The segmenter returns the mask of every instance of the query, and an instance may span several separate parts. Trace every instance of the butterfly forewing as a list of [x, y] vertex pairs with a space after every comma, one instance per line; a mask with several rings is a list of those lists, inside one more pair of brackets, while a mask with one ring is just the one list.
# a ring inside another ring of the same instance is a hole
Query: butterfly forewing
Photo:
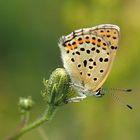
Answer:
[[116, 52], [116, 48], [114, 48], [118, 46], [118, 34], [119, 30], [113, 25], [113, 27], [110, 25], [101, 25], [96, 27], [77, 30], [73, 32], [69, 35], [62, 38], [59, 45], [61, 50], [62, 58], [65, 67], [72, 80], [73, 83], [77, 85], [82, 86], [85, 90], [93, 92], [98, 90], [102, 85], [106, 79], [111, 67], [112, 63], [114, 57]]

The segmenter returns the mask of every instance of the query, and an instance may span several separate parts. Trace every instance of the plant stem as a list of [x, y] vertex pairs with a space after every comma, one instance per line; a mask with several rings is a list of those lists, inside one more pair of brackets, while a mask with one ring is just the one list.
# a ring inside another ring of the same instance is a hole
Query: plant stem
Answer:
[[29, 111], [25, 111], [27, 112], [21, 116], [21, 120], [19, 125], [17, 131], [21, 129], [28, 123], [30, 112]]
[[18, 131], [12, 136], [4, 140], [15, 140], [22, 136], [24, 134], [34, 129], [35, 128], [36, 128], [42, 124], [52, 119], [53, 116], [57, 109], [57, 107], [52, 105], [49, 105], [43, 116], [37, 120], [30, 124], [22, 128]]

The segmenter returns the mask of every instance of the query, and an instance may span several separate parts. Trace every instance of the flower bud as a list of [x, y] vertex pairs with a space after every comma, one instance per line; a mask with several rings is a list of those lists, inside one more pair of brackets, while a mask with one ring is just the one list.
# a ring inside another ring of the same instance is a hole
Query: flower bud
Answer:
[[44, 92], [43, 90], [42, 94], [44, 98], [46, 102], [47, 101], [48, 104], [55, 106], [63, 105], [67, 99], [71, 97], [72, 94], [69, 92], [72, 90], [70, 84], [70, 79], [65, 70], [61, 68], [58, 68], [54, 71], [53, 71], [48, 80], [47, 80], [43, 82], [45, 87]]
[[30, 109], [31, 109], [33, 105], [33, 101], [31, 97], [26, 98], [20, 97], [18, 105], [19, 105], [20, 111], [21, 113], [25, 113], [26, 111], [30, 111]]

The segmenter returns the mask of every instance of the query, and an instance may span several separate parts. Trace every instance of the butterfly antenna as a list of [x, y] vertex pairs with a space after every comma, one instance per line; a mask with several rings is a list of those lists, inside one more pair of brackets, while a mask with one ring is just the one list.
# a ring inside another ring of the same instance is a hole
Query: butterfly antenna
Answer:
[[[110, 94], [119, 102], [121, 101], [125, 106], [132, 110], [134, 108], [132, 106], [128, 104], [123, 100], [121, 99], [113, 93]], [[128, 92], [129, 92], [129, 91], [128, 90]]]
[[108, 91], [112, 90], [115, 91], [119, 91], [123, 92], [128, 93], [132, 92], [132, 89], [127, 89], [115, 88], [110, 88], [108, 89], [104, 89], [102, 90]]

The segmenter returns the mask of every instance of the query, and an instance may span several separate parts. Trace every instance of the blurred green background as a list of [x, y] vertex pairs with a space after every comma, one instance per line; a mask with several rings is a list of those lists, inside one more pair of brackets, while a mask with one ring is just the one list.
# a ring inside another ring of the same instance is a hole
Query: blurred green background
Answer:
[[[57, 0], [0, 0], [0, 139], [12, 133], [15, 129], [19, 122], [20, 116], [17, 104], [19, 96], [20, 97], [32, 96], [35, 101], [35, 103], [30, 120], [31, 121], [40, 116], [44, 109], [45, 105], [40, 95], [40, 92], [43, 86], [42, 81], [43, 77], [48, 78], [52, 71], [58, 67], [63, 67], [60, 56], [60, 52], [57, 44], [60, 37], [69, 33], [76, 29], [95, 26], [99, 24], [109, 23], [118, 25], [121, 29], [121, 36], [120, 43], [116, 58], [111, 72], [105, 84], [105, 87], [117, 87], [124, 88], [128, 87], [133, 89], [133, 94], [115, 93], [129, 103], [135, 108], [132, 111], [128, 109], [120, 102], [116, 102], [114, 98], [108, 93], [104, 97], [100, 99], [93, 97], [89, 97], [81, 103], [75, 104], [69, 104], [61, 107], [50, 123], [43, 125], [45, 135], [49, 137], [44, 140], [124, 140], [140, 140], [140, 110], [139, 106], [140, 98], [140, 21], [140, 0]], [[37, 140], [41, 140], [42, 138], [38, 132], [38, 130], [33, 130], [22, 137], [21, 140], [27, 140], [32, 139]]]

